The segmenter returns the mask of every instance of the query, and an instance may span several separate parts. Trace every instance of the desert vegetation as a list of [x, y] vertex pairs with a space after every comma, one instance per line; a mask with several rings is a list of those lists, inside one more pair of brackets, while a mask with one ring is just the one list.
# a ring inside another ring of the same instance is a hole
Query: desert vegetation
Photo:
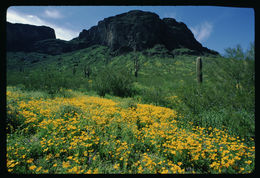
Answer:
[[[254, 46], [244, 52], [239, 46], [227, 49], [224, 56], [207, 54], [200, 56], [203, 65], [196, 63], [197, 56], [190, 49], [180, 49], [169, 52], [162, 46], [156, 47], [139, 52], [130, 52], [115, 56], [107, 47], [96, 45], [91, 47], [55, 56], [38, 53], [7, 52], [7, 116], [6, 120], [7, 142], [7, 170], [12, 173], [56, 173], [60, 174], [69, 173], [252, 173], [255, 167], [255, 75]], [[138, 64], [138, 75], [135, 74]], [[199, 79], [196, 78], [199, 69]]]

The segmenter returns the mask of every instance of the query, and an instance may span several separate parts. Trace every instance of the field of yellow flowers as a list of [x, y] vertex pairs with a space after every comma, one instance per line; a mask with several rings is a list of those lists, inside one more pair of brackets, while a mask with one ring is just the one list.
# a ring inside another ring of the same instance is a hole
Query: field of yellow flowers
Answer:
[[206, 128], [196, 127], [189, 123], [184, 127], [182, 121], [182, 116], [171, 109], [167, 108], [144, 104], [137, 104], [127, 107], [118, 102], [103, 98], [84, 95], [69, 97], [58, 97], [52, 98], [31, 96], [13, 87], [7, 87], [7, 168], [9, 173], [41, 174], [45, 173], [58, 174], [84, 174], [107, 173], [128, 173], [132, 174], [145, 173], [250, 173], [254, 170], [255, 149], [254, 144], [248, 145], [238, 138], [227, 134], [225, 130], [221, 130], [214, 128]]

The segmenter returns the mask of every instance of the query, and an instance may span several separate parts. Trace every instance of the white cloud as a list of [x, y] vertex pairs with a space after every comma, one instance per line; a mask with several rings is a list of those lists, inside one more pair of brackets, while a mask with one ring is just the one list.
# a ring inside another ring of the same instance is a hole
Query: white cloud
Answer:
[[31, 25], [43, 25], [44, 23], [41, 19], [36, 16], [29, 14], [22, 14], [17, 12], [13, 10], [8, 10], [7, 13], [7, 21], [14, 23], [33, 24]]
[[9, 9], [8, 8], [7, 15], [7, 21], [13, 23], [19, 23], [35, 25], [40, 26], [48, 26], [54, 29], [55, 30], [56, 38], [64, 40], [70, 40], [75, 37], [78, 36], [79, 32], [74, 31], [51, 23], [47, 22], [44, 20], [35, 15], [29, 14], [25, 14]]
[[201, 23], [201, 24], [194, 27], [190, 27], [190, 28], [196, 39], [200, 42], [202, 42], [208, 39], [211, 34], [213, 29], [213, 25], [210, 23], [206, 21], [206, 22]]
[[55, 10], [45, 10], [44, 13], [45, 16], [49, 18], [58, 19], [63, 18], [63, 16], [59, 11]]

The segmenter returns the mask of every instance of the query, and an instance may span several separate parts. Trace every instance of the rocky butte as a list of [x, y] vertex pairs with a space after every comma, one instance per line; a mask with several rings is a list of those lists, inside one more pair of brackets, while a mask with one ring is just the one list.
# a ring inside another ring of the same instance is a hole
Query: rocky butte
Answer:
[[32, 51], [35, 42], [47, 39], [56, 39], [55, 32], [52, 28], [44, 26], [37, 26], [25, 24], [21, 24], [17, 23], [15, 24], [7, 22], [6, 24], [7, 36], [7, 51], [23, 51], [28, 52]]
[[[158, 15], [154, 13], [137, 10], [134, 10], [114, 16], [106, 18], [101, 21], [96, 25], [87, 30], [85, 29], [75, 38], [70, 41], [65, 41], [52, 38], [36, 41], [32, 48], [33, 51], [51, 54], [58, 54], [75, 50], [89, 47], [93, 45], [101, 45], [108, 46], [112, 51], [127, 52], [135, 50], [140, 51], [151, 48], [158, 44], [164, 45], [169, 51], [180, 48], [186, 48], [195, 51], [199, 54], [207, 53], [212, 54], [218, 54], [217, 52], [202, 46], [194, 37], [192, 33], [184, 23], [178, 22], [172, 18], [166, 18], [160, 19]], [[24, 39], [29, 35], [25, 35], [23, 39]]]

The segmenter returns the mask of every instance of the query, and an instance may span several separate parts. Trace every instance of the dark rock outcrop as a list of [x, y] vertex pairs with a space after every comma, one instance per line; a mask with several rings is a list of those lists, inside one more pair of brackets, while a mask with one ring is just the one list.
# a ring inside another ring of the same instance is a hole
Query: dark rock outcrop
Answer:
[[35, 42], [48, 39], [56, 39], [55, 32], [52, 28], [44, 26], [37, 26], [25, 24], [15, 24], [7, 22], [6, 24], [7, 32], [7, 51], [22, 51], [29, 52], [33, 50], [33, 46]]
[[153, 47], [156, 44], [160, 44], [162, 43], [161, 39], [162, 33], [161, 29], [162, 23], [158, 15], [149, 12], [135, 11], [130, 11], [130, 12], [117, 15], [113, 17], [106, 18], [103, 20], [98, 22], [98, 25], [93, 27], [88, 30], [83, 30], [79, 35], [78, 39], [85, 41], [88, 45], [97, 44], [108, 46], [113, 50], [117, 50], [117, 49], [130, 47], [132, 50], [136, 46], [136, 50], [141, 50]]
[[171, 50], [173, 49], [180, 48], [187, 48], [193, 50], [199, 51], [203, 51], [205, 50], [199, 42], [195, 39], [193, 34], [184, 23], [180, 22], [177, 22], [175, 19], [171, 18], [165, 18], [161, 20], [165, 23], [166, 27], [165, 27], [164, 43], [167, 48]]
[[200, 53], [211, 53], [217, 54], [217, 52], [208, 49], [203, 47], [194, 37], [192, 33], [185, 24], [181, 22], [177, 22], [175, 19], [169, 18], [160, 19], [158, 15], [154, 13], [150, 12], [146, 12], [138, 10], [133, 10], [125, 13], [110, 17], [98, 22], [98, 25], [92, 27], [88, 30], [83, 30], [79, 35], [79, 37], [74, 39], [74, 41], [80, 41], [85, 43], [85, 46], [90, 46], [96, 44], [108, 46], [113, 50], [117, 50], [126, 49], [132, 50], [135, 48], [140, 51], [146, 49], [151, 48], [157, 44], [161, 44], [165, 46], [168, 50], [172, 50], [178, 48], [187, 48], [196, 51]]

